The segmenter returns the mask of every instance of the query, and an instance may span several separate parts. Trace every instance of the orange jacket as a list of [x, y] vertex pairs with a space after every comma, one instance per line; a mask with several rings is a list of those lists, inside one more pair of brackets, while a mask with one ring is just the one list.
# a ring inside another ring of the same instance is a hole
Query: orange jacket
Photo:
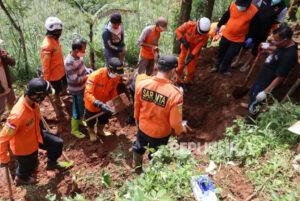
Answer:
[[153, 48], [141, 45], [144, 43], [155, 46], [158, 46], [158, 42], [160, 37], [160, 32], [157, 30], [155, 25], [152, 26], [149, 26], [144, 29], [138, 41], [138, 45], [142, 46], [141, 49], [141, 54], [140, 52], [141, 57], [145, 58], [146, 59], [154, 59], [154, 55]]
[[54, 37], [49, 37], [47, 36], [44, 40], [42, 44], [41, 55], [42, 64], [43, 68], [44, 79], [48, 81], [57, 81], [61, 79], [65, 74], [64, 64], [64, 60], [62, 51], [61, 46], [58, 40], [54, 39]]
[[199, 54], [200, 51], [203, 45], [206, 44], [207, 41], [209, 37], [209, 34], [201, 34], [201, 35], [196, 33], [197, 23], [198, 22], [194, 22], [190, 21], [185, 23], [176, 29], [176, 33], [178, 40], [183, 37], [184, 37], [187, 42], [189, 43], [191, 50], [191, 54], [195, 55]]
[[159, 78], [155, 76], [155, 77], [147, 79], [140, 81], [136, 88], [135, 97], [134, 118], [139, 121], [139, 129], [143, 132], [149, 136], [153, 138], [162, 138], [170, 135], [172, 127], [174, 129], [176, 135], [180, 135], [183, 131], [182, 122], [182, 112], [183, 96], [179, 89], [173, 85], [171, 81], [163, 78]]
[[153, 76], [148, 76], [148, 75], [144, 73], [145, 74], [141, 74], [137, 75], [135, 83], [135, 90], [139, 82], [145, 79], [151, 78]]
[[89, 75], [86, 84], [86, 86], [84, 94], [84, 100], [86, 109], [87, 109], [91, 112], [98, 112], [102, 109], [95, 107], [94, 104], [93, 104], [95, 100], [99, 100], [105, 103], [118, 95], [117, 92], [117, 88], [120, 78], [121, 77], [111, 78], [108, 75], [107, 68], [101, 68]]
[[5, 125], [0, 134], [0, 163], [8, 163], [10, 160], [8, 149], [8, 143], [14, 155], [20, 156], [29, 155], [36, 151], [39, 147], [39, 143], [43, 143], [42, 137], [40, 131], [40, 127], [39, 125], [41, 116], [38, 104], [35, 103], [35, 107], [33, 108], [27, 104], [27, 103], [23, 95], [18, 101], [13, 108], [9, 116]]
[[252, 19], [258, 11], [258, 9], [252, 4], [244, 11], [239, 11], [236, 6], [235, 2], [231, 3], [229, 10], [230, 12], [230, 17], [226, 25], [226, 27], [224, 31], [223, 36], [227, 39], [234, 42], [244, 42], [247, 34], [249, 30], [251, 21]]

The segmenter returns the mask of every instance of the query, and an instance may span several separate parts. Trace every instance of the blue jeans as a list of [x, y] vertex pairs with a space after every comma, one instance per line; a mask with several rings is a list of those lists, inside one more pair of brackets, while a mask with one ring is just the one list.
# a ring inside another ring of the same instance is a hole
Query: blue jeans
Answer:
[[85, 95], [81, 94], [78, 94], [80, 95], [72, 95], [72, 116], [75, 120], [79, 120], [82, 119], [84, 111], [84, 105], [83, 96]]

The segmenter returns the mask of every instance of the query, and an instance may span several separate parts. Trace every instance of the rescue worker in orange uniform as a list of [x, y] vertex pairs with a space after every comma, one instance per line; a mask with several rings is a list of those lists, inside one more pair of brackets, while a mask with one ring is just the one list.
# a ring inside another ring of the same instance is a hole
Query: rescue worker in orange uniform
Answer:
[[[215, 65], [210, 72], [213, 73], [218, 71], [229, 78], [233, 75], [228, 71], [228, 67], [229, 67], [233, 59], [239, 52], [243, 44], [245, 45], [245, 48], [249, 48], [251, 45], [255, 34], [255, 30], [257, 23], [257, 14], [258, 10], [255, 6], [251, 4], [251, 0], [237, 0], [233, 2], [220, 20], [215, 32], [217, 35], [222, 25], [226, 24], [226, 27], [224, 31], [220, 42], [217, 61]], [[246, 39], [246, 35], [249, 37]]]
[[138, 73], [141, 74], [145, 73], [150, 76], [153, 72], [154, 68], [154, 60], [159, 58], [158, 57], [159, 51], [158, 44], [160, 36], [160, 32], [167, 31], [167, 27], [168, 23], [167, 19], [163, 17], [159, 17], [157, 20], [155, 25], [149, 26], [145, 28], [142, 32], [138, 41], [138, 45], [141, 46], [140, 59], [139, 57], [138, 68]]
[[61, 20], [55, 17], [49, 17], [46, 21], [45, 26], [47, 30], [46, 36], [42, 44], [41, 54], [41, 58], [42, 62], [44, 79], [50, 82], [54, 89], [55, 89], [55, 93], [53, 102], [54, 102], [53, 106], [57, 116], [57, 118], [63, 116], [62, 102], [59, 95], [62, 90], [66, 90], [67, 82], [65, 74], [64, 61], [61, 45], [59, 41], [59, 37], [61, 36], [62, 30], [62, 24]]
[[[192, 80], [197, 60], [200, 52], [202, 48], [206, 43], [209, 37], [210, 25], [210, 20], [204, 17], [195, 22], [190, 21], [185, 23], [176, 29], [176, 34], [177, 38], [181, 43], [181, 53], [180, 53], [177, 71], [182, 78], [183, 72], [185, 66], [187, 66], [188, 73], [187, 78], [184, 79], [187, 84]], [[175, 82], [180, 83], [178, 76]]]
[[48, 159], [46, 170], [62, 169], [57, 163], [57, 159], [62, 155], [63, 140], [57, 136], [50, 133], [43, 129], [40, 121], [41, 115], [38, 103], [40, 103], [47, 96], [54, 93], [49, 82], [39, 78], [34, 78], [28, 83], [25, 95], [21, 97], [12, 109], [5, 125], [0, 134], [0, 160], [1, 166], [8, 166], [10, 159], [8, 148], [8, 144], [12, 152], [16, 157], [18, 162], [18, 167], [16, 171], [15, 183], [18, 185], [31, 184], [35, 182], [34, 178], [30, 176], [34, 171], [38, 164], [38, 149], [40, 148], [46, 150]]
[[[119, 95], [117, 93], [117, 88], [120, 79], [120, 75], [124, 73], [123, 65], [120, 59], [116, 57], [113, 57], [109, 60], [108, 67], [99, 69], [95, 71], [89, 75], [86, 84], [86, 88], [84, 94], [85, 110], [86, 108], [85, 118], [87, 119], [103, 111], [106, 113], [98, 118], [97, 129], [97, 135], [110, 135], [110, 133], [103, 131], [105, 124], [107, 124], [109, 118], [112, 114], [111, 108], [107, 105], [105, 103]], [[87, 122], [88, 130], [90, 137], [90, 141], [94, 142], [97, 140], [97, 136], [94, 130], [94, 126], [96, 122], [96, 118]]]
[[[170, 79], [174, 76], [175, 70], [178, 64], [176, 57], [172, 55], [164, 55], [158, 59], [158, 71], [156, 76], [142, 80], [137, 85], [135, 93], [135, 103], [134, 107], [135, 111], [134, 116], [138, 123], [138, 130], [136, 140], [133, 145], [133, 158], [135, 163], [135, 167], [141, 167], [136, 169], [137, 172], [141, 172], [142, 159], [145, 152], [145, 146], [156, 149], [161, 145], [167, 145], [172, 129], [174, 129], [176, 136], [186, 132], [186, 128], [182, 124], [182, 116], [183, 94], [178, 88], [174, 86]], [[151, 154], [149, 154], [149, 159], [151, 159]]]

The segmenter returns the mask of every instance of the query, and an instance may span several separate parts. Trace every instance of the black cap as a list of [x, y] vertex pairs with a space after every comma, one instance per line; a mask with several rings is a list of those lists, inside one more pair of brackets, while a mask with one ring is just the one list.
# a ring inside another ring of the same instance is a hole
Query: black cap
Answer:
[[166, 55], [161, 56], [158, 61], [158, 70], [161, 71], [169, 71], [178, 66], [178, 62], [176, 57], [175, 56], [170, 54], [166, 54]]
[[31, 79], [27, 85], [26, 95], [30, 96], [37, 95], [46, 95], [46, 96], [52, 93], [52, 88], [49, 82], [40, 78], [33, 78], [32, 81]]
[[111, 71], [116, 73], [119, 74], [124, 74], [123, 64], [119, 58], [115, 57], [114, 57], [110, 59], [108, 65], [109, 65], [108, 67]]
[[251, 0], [236, 0], [236, 2], [235, 2], [237, 6], [240, 6], [248, 8], [251, 4]]
[[110, 22], [114, 24], [118, 24], [122, 23], [122, 18], [120, 14], [119, 13], [115, 13], [111, 15], [110, 18]]

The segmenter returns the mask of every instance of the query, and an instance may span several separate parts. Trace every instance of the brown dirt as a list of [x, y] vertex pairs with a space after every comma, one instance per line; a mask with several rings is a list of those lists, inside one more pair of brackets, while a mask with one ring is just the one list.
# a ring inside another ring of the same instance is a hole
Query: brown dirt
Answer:
[[[112, 196], [127, 180], [135, 177], [131, 168], [132, 152], [131, 148], [132, 144], [135, 139], [136, 130], [136, 126], [124, 126], [124, 122], [128, 112], [117, 117], [123, 120], [119, 121], [114, 116], [104, 130], [114, 133], [108, 137], [101, 137], [99, 141], [95, 143], [90, 143], [88, 137], [81, 140], [77, 139], [70, 134], [71, 102], [71, 96], [64, 96], [63, 99], [66, 105], [65, 110], [65, 119], [57, 120], [52, 107], [49, 101], [45, 100], [41, 106], [42, 112], [54, 133], [56, 129], [55, 125], [59, 125], [63, 127], [63, 132], [60, 134], [64, 141], [64, 151], [68, 158], [74, 162], [74, 167], [62, 173], [49, 171], [45, 171], [46, 161], [46, 154], [43, 150], [39, 152], [39, 157], [40, 163], [36, 173], [37, 179], [37, 186], [18, 187], [14, 192], [14, 196], [16, 200], [46, 200], [45, 196], [50, 193], [56, 194], [57, 201], [63, 196], [75, 195], [75, 192], [82, 193], [89, 199], [94, 199], [99, 195], [109, 198], [113, 200]], [[181, 137], [180, 141], [204, 142], [222, 139], [225, 128], [232, 125], [232, 120], [239, 116], [245, 116], [247, 113], [247, 109], [242, 108], [239, 103], [243, 102], [248, 103], [248, 96], [238, 100], [233, 98], [231, 94], [235, 86], [242, 83], [247, 73], [240, 73], [238, 69], [229, 69], [234, 74], [231, 79], [219, 74], [210, 74], [209, 69], [214, 65], [217, 54], [217, 48], [210, 48], [202, 51], [197, 66], [192, 84], [184, 95], [183, 119], [188, 120], [188, 124], [194, 130], [186, 135]], [[213, 178], [214, 182], [225, 191], [222, 194], [222, 200], [231, 200], [226, 196], [229, 194], [237, 200], [242, 201], [253, 192], [253, 187], [245, 176], [243, 169], [237, 167], [223, 166], [220, 170]], [[282, 98], [287, 90], [300, 75], [299, 64], [292, 71], [286, 82], [279, 92], [279, 98]], [[101, 174], [103, 170], [109, 173], [112, 179], [112, 188], [107, 188], [101, 184]], [[260, 59], [252, 76], [249, 83], [249, 88], [253, 83], [260, 67], [266, 56], [263, 55]], [[10, 166], [11, 171], [13, 178], [15, 175], [16, 163], [14, 159]], [[128, 84], [122, 84], [119, 88], [120, 92], [125, 92]], [[196, 160], [201, 161], [203, 156], [194, 154]], [[205, 164], [199, 165], [199, 169], [207, 167], [207, 158]], [[2, 188], [0, 193], [7, 192], [7, 188]], [[296, 92], [294, 98], [299, 99], [299, 93]], [[88, 130], [81, 129], [86, 135]], [[64, 161], [62, 156], [59, 161]], [[50, 192], [46, 191], [50, 188]]]

